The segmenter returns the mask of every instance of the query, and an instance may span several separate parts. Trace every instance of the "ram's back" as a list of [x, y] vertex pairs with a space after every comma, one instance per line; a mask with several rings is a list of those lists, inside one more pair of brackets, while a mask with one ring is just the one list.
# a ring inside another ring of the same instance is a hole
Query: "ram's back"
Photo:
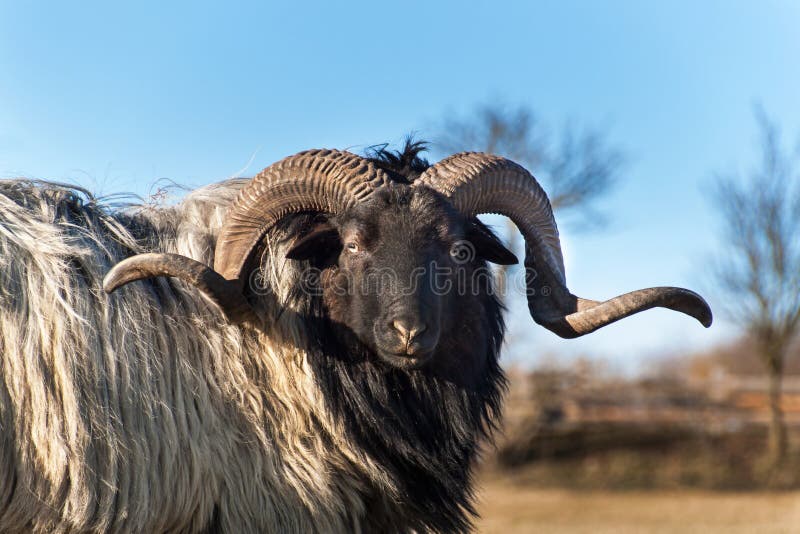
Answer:
[[[212, 512], [212, 497], [203, 498], [204, 458], [189, 463], [195, 471], [175, 473], [177, 455], [208, 455], [208, 447], [203, 447], [198, 417], [216, 417], [218, 393], [181, 358], [188, 354], [211, 366], [233, 340], [208, 325], [214, 323], [213, 313], [199, 297], [174, 282], [162, 281], [135, 284], [110, 297], [102, 292], [102, 278], [111, 266], [128, 255], [151, 248], [178, 249], [203, 259], [214, 252], [209, 247], [226, 206], [239, 184], [216, 191], [213, 202], [195, 198], [173, 208], [135, 207], [117, 211], [104, 206], [79, 189], [44, 182], [8, 181], [0, 183], [0, 531], [85, 529], [164, 530], [181, 525], [191, 527], [194, 516], [203, 522]], [[190, 510], [184, 510], [180, 490], [195, 493]], [[173, 518], [178, 524], [153, 524], [154, 517]], [[189, 405], [183, 392], [184, 388], [194, 388]], [[198, 335], [200, 318], [204, 318], [203, 336]], [[177, 308], [191, 313], [169, 313]]]

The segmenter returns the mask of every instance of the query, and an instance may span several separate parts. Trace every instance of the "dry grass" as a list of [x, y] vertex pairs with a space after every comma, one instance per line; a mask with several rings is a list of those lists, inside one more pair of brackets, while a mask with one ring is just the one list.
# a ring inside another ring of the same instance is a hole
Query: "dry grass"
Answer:
[[530, 488], [513, 484], [506, 479], [494, 477], [481, 479], [480, 508], [482, 519], [478, 524], [478, 533], [580, 533], [593, 534], [612, 533], [616, 534], [639, 533], [790, 533], [800, 531], [800, 492], [775, 493], [759, 492], [733, 493], [719, 493], [702, 491], [600, 492], [579, 492], [566, 490]]

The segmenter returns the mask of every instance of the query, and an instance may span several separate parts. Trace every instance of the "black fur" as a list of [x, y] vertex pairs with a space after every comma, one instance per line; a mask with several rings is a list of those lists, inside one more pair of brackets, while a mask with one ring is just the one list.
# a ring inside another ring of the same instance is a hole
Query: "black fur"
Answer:
[[383, 518], [375, 522], [376, 532], [395, 524], [399, 532], [414, 529], [419, 531], [460, 532], [468, 530], [474, 514], [471, 473], [478, 451], [479, 441], [491, 431], [498, 415], [505, 379], [497, 360], [504, 330], [501, 307], [491, 296], [487, 301], [487, 314], [482, 323], [496, 337], [483, 346], [472, 345], [468, 337], [444, 349], [452, 359], [487, 359], [482, 375], [470, 383], [455, 382], [433, 367], [409, 371], [387, 368], [355, 340], [350, 344], [329, 342], [342, 336], [329, 321], [322, 321], [319, 339], [327, 342], [316, 344], [312, 366], [329, 407], [362, 449], [387, 469], [401, 486], [404, 498], [401, 503], [384, 503]]
[[[328, 406], [360, 448], [386, 469], [401, 489], [401, 502], [390, 502], [377, 487], [364, 497], [370, 506], [370, 531], [386, 532], [388, 528], [404, 531], [464, 532], [470, 529], [474, 514], [472, 476], [480, 441], [490, 434], [499, 412], [501, 397], [507, 382], [497, 361], [504, 334], [503, 307], [492, 292], [492, 278], [481, 278], [472, 292], [447, 302], [442, 337], [428, 365], [407, 370], [387, 365], [353, 324], [351, 308], [345, 320], [340, 318], [335, 306], [354, 307], [364, 304], [328, 302], [324, 296], [296, 292], [295, 297], [303, 303], [311, 335], [312, 368]], [[370, 158], [401, 184], [411, 183], [429, 164], [419, 156], [426, 145], [408, 139], [402, 152], [390, 152], [385, 146], [369, 151]], [[466, 219], [431, 200], [409, 224], [427, 228], [425, 218], [450, 217], [455, 234], [466, 235], [477, 228], [489, 242], [496, 237], [475, 219]], [[310, 235], [315, 227], [341, 227], [348, 222], [348, 213], [335, 219], [298, 215], [277, 227], [274, 231], [287, 237], [302, 228], [301, 235]], [[335, 250], [322, 250], [317, 258], [307, 254], [302, 258], [333, 273], [337, 272], [336, 258], [343, 245], [338, 241]], [[400, 213], [409, 194], [404, 189], [388, 195], [379, 209], [383, 217], [391, 217], [393, 205]], [[401, 249], [420, 245], [418, 241], [402, 237], [390, 255], [408, 255], [413, 251]], [[471, 271], [487, 267], [479, 256], [467, 268]], [[363, 309], [354, 311], [374, 320], [376, 311]], [[306, 241], [300, 240], [298, 249], [310, 250]]]
[[412, 182], [430, 166], [429, 162], [420, 156], [428, 148], [428, 143], [421, 141], [416, 141], [410, 136], [405, 139], [403, 150], [399, 151], [388, 150], [388, 144], [375, 145], [366, 149], [366, 155], [368, 159], [387, 172], [396, 180], [400, 182]]

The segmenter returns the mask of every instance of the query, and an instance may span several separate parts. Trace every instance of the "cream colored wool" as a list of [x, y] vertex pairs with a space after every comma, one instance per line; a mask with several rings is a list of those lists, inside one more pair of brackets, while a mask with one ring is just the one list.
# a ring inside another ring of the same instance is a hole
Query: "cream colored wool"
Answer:
[[168, 279], [132, 283], [109, 297], [101, 289], [102, 278], [119, 259], [148, 250], [182, 253], [210, 265], [216, 236], [226, 211], [243, 181], [233, 180], [193, 192], [176, 207], [133, 206], [121, 211], [102, 206], [85, 192], [55, 184], [18, 181], [0, 183], [0, 493], [0, 532], [195, 532], [213, 520], [223, 532], [355, 532], [366, 512], [359, 491], [367, 480], [391, 500], [395, 490], [384, 473], [351, 446], [326, 413], [303, 352], [303, 325], [292, 312], [287, 289], [297, 278], [279, 254], [269, 254], [279, 243], [269, 245], [263, 261], [277, 297], [265, 297], [263, 305], [271, 330], [258, 332], [230, 326], [193, 288]]

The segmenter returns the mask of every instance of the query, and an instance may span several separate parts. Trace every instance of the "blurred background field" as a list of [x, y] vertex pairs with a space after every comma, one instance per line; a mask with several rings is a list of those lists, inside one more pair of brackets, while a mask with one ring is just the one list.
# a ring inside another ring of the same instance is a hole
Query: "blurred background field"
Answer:
[[[487, 451], [480, 475], [480, 532], [562, 532], [566, 533], [627, 532], [796, 532], [800, 521], [800, 450], [793, 446], [780, 470], [773, 469], [767, 457], [768, 387], [749, 344], [741, 342], [687, 357], [663, 358], [649, 375], [632, 378], [611, 374], [600, 361], [580, 361], [568, 367], [547, 366], [533, 370], [512, 369], [504, 422], [497, 446]], [[800, 442], [800, 352], [790, 356], [782, 402], [791, 444]]]
[[483, 517], [478, 524], [478, 531], [496, 534], [508, 533], [623, 534], [649, 533], [664, 534], [694, 533], [701, 534], [793, 534], [800, 523], [800, 493], [727, 493], [696, 491], [611, 492], [607, 491], [578, 492], [567, 490], [545, 490], [516, 485], [505, 480], [486, 478], [480, 511]]
[[[512, 368], [501, 436], [486, 461], [525, 476], [532, 483], [584, 489], [670, 489], [686, 487], [708, 489], [739, 490], [755, 488], [787, 489], [800, 488], [800, 456], [796, 446], [790, 447], [783, 468], [772, 470], [767, 457], [767, 427], [770, 420], [769, 385], [752, 346], [742, 341], [712, 351], [682, 358], [663, 358], [650, 373], [630, 379], [608, 372], [602, 362], [583, 360], [567, 367], [545, 367], [530, 371]], [[789, 432], [789, 444], [797, 443], [800, 430], [800, 354], [795, 348], [787, 359], [780, 406]]]

